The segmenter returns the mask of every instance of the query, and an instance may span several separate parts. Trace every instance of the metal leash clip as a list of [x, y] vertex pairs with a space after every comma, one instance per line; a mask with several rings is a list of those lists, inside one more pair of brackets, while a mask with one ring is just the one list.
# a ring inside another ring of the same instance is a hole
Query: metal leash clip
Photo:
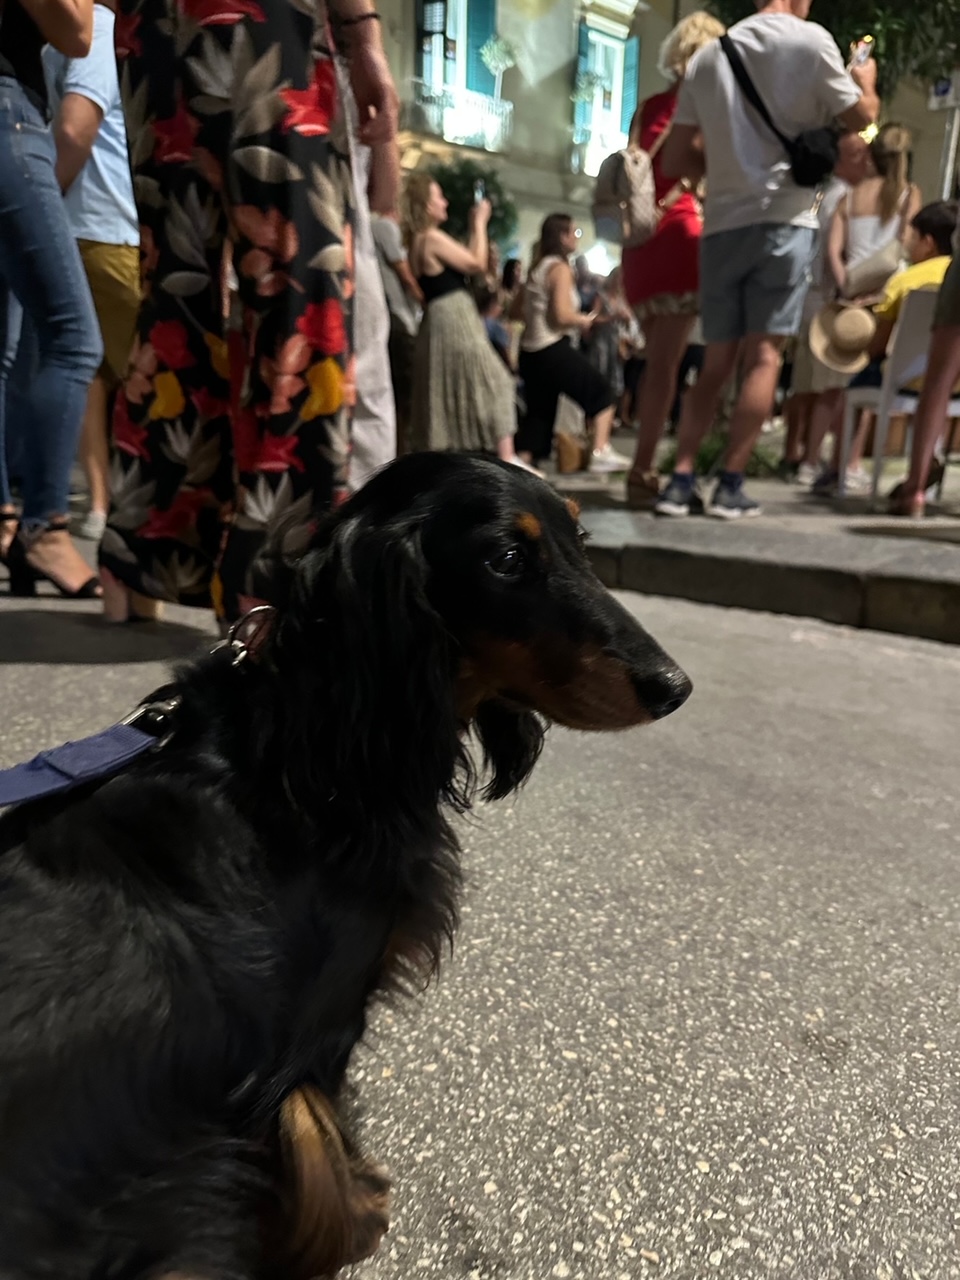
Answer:
[[168, 699], [149, 702], [138, 707], [118, 723], [133, 727], [157, 740], [153, 750], [160, 750], [168, 744], [174, 735], [176, 728], [173, 718], [183, 699], [178, 695]]
[[274, 606], [268, 605], [260, 605], [253, 608], [232, 624], [225, 638], [210, 651], [215, 652], [225, 648], [233, 650], [232, 666], [237, 666], [248, 658], [264, 628], [276, 613]]

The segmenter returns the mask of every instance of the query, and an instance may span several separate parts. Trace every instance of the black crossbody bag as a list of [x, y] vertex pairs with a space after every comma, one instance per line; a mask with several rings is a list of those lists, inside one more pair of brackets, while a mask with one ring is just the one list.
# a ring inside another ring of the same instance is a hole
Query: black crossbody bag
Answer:
[[838, 135], [835, 129], [826, 127], [803, 131], [795, 139], [788, 138], [774, 123], [752, 80], [734, 43], [727, 34], [720, 38], [720, 43], [744, 95], [787, 152], [794, 181], [801, 187], [817, 187], [827, 179], [833, 171], [839, 158]]

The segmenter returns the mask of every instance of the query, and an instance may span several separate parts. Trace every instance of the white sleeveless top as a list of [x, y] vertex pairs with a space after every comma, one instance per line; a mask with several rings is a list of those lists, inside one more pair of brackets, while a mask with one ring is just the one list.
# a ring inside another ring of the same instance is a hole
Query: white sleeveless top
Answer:
[[895, 214], [884, 222], [878, 214], [861, 214], [855, 215], [850, 212], [850, 196], [848, 196], [848, 213], [845, 258], [847, 269], [851, 268], [866, 260], [872, 255], [900, 236], [902, 225], [903, 211], [910, 194], [909, 185], [902, 195]]
[[[546, 281], [553, 266], [565, 260], [557, 255], [552, 255], [542, 259], [531, 272], [526, 283], [524, 302], [525, 329], [521, 345], [522, 350], [529, 352], [541, 351], [576, 332], [575, 328], [554, 329], [549, 322], [549, 292]], [[571, 304], [575, 312], [579, 312], [580, 302], [575, 286], [571, 283]]]

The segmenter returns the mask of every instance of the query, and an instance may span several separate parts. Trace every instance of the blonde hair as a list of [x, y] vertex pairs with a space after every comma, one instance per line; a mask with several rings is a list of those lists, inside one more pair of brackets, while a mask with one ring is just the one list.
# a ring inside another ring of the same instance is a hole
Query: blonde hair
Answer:
[[702, 47], [725, 34], [726, 28], [716, 17], [704, 11], [695, 11], [680, 21], [666, 37], [661, 46], [658, 61], [658, 70], [668, 80], [679, 80], [684, 77], [690, 60]]
[[404, 187], [401, 204], [401, 222], [404, 242], [408, 252], [416, 235], [428, 229], [432, 224], [427, 209], [430, 198], [430, 191], [436, 180], [428, 171], [417, 171], [408, 175]]
[[892, 218], [897, 211], [904, 193], [910, 185], [909, 178], [910, 151], [912, 144], [912, 135], [908, 129], [900, 124], [890, 123], [882, 127], [871, 145], [871, 154], [878, 173], [882, 180], [879, 205], [880, 219], [885, 222]]

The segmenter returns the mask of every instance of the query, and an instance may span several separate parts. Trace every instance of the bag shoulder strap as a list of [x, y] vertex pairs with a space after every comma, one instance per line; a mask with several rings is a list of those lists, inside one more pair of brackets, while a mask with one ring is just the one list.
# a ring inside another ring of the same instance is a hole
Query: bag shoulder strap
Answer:
[[[652, 167], [653, 162], [666, 142], [673, 126], [672, 117], [666, 127], [657, 138], [652, 145], [646, 152]], [[638, 142], [634, 145], [628, 144], [626, 151], [634, 153], [644, 152], [644, 148]]]
[[672, 130], [673, 122], [672, 117], [666, 127], [657, 138], [648, 151], [649, 158], [652, 164], [658, 154], [666, 142], [669, 135]]
[[735, 77], [744, 95], [768, 127], [776, 136], [789, 154], [793, 151], [794, 144], [775, 124], [766, 106], [762, 100], [735, 44], [727, 34], [719, 38], [721, 46], [730, 64]]

